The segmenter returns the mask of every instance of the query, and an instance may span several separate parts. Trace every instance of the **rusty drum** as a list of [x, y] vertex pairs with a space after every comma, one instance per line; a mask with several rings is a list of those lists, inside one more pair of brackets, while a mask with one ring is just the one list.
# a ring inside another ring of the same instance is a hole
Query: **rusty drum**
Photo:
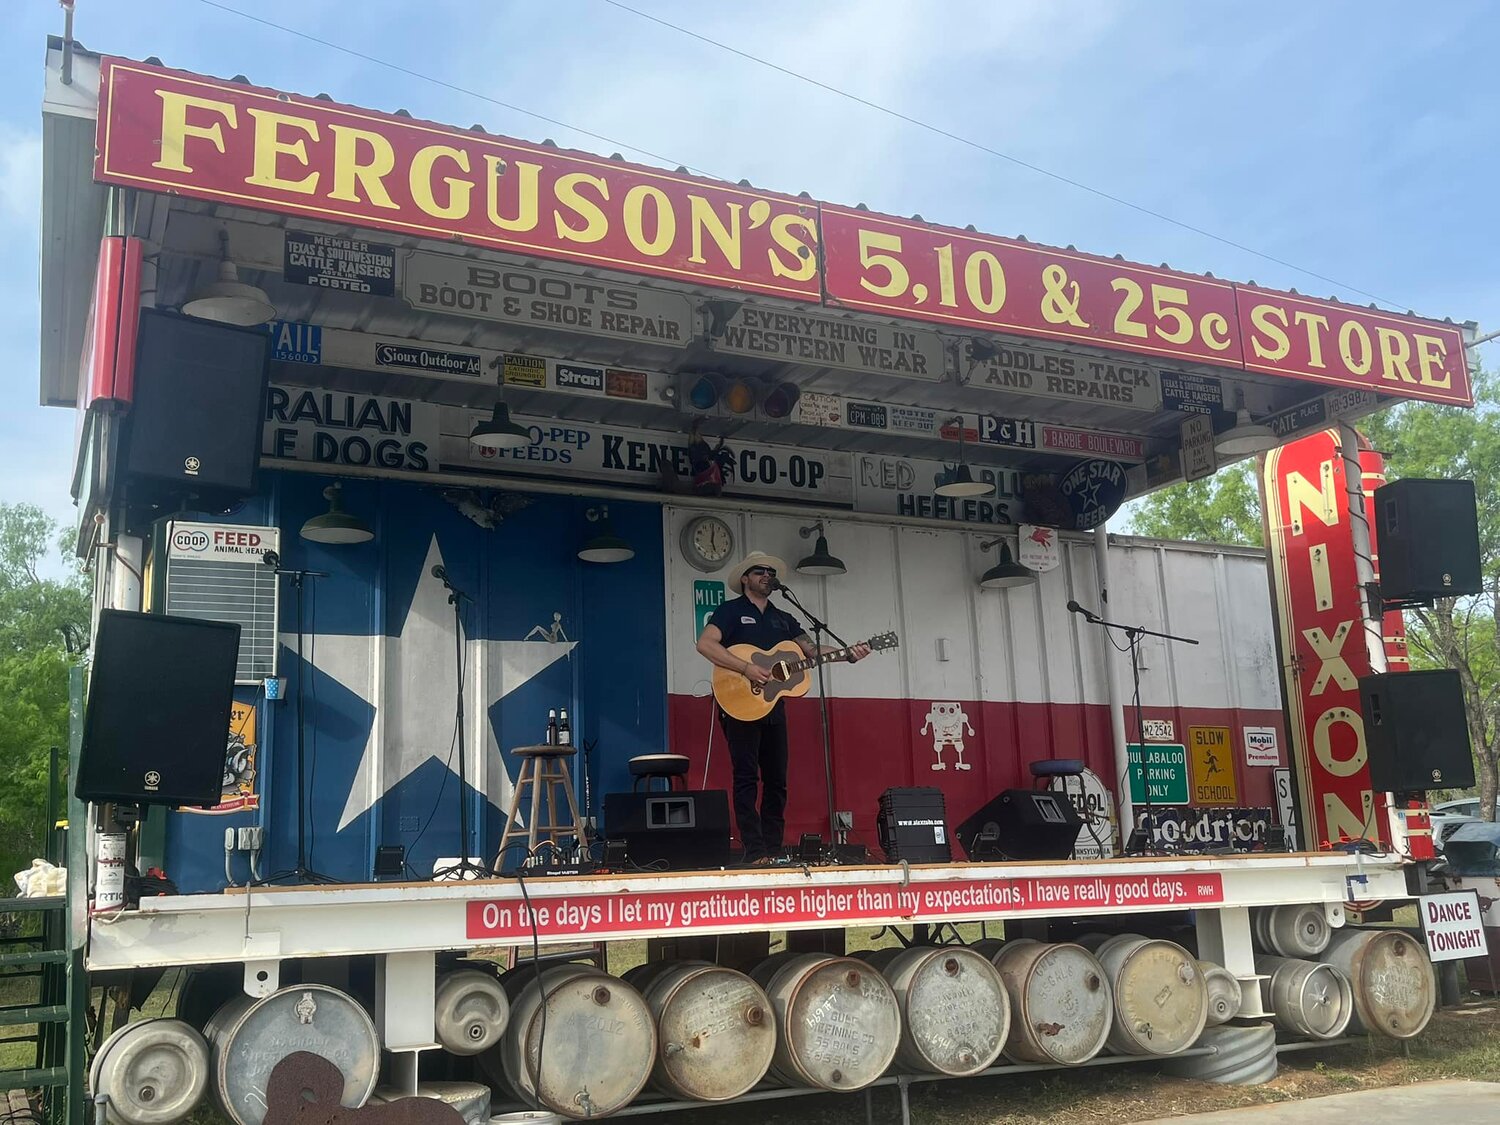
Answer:
[[993, 964], [977, 952], [957, 945], [886, 951], [871, 959], [894, 991], [902, 1018], [902, 1031], [896, 1059], [902, 1067], [930, 1073], [963, 1076], [975, 1074], [994, 1064], [1008, 1037], [1011, 1007], [1005, 986]]
[[1207, 1026], [1220, 1026], [1237, 1015], [1243, 1000], [1243, 991], [1240, 981], [1226, 968], [1211, 962], [1198, 960], [1197, 967], [1203, 979], [1207, 994], [1208, 1005]]
[[1422, 945], [1400, 930], [1337, 930], [1322, 960], [1342, 972], [1349, 981], [1355, 1010], [1349, 1026], [1354, 1031], [1405, 1039], [1418, 1035], [1432, 1018], [1437, 1000], [1435, 978], [1431, 961]]
[[1096, 954], [1108, 977], [1113, 991], [1115, 1019], [1107, 1042], [1114, 1051], [1122, 1054], [1163, 1056], [1175, 1054], [1191, 1046], [1205, 1028], [1209, 1010], [1207, 990], [1193, 955], [1173, 942], [1125, 934], [1103, 943]]
[[1266, 1007], [1273, 1012], [1276, 1023], [1286, 1031], [1309, 1039], [1333, 1039], [1344, 1033], [1353, 1015], [1352, 989], [1345, 975], [1333, 966], [1308, 960], [1257, 955], [1255, 962], [1257, 973], [1270, 978], [1262, 983], [1267, 999]]
[[511, 1000], [509, 1025], [498, 1048], [479, 1056], [482, 1070], [493, 1074], [494, 1066], [484, 1064], [497, 1053], [507, 1086], [525, 1103], [539, 1104], [563, 1116], [578, 1119], [609, 1115], [629, 1104], [644, 1087], [656, 1059], [656, 1034], [653, 1016], [639, 992], [624, 981], [582, 964], [564, 964], [542, 969], [539, 978], [531, 966], [507, 973], [501, 980]]
[[192, 1112], [205, 1096], [211, 1069], [209, 1047], [200, 1033], [185, 1022], [175, 1019], [147, 1019], [121, 1027], [106, 1039], [90, 1066], [89, 1087], [94, 1096], [107, 1095], [106, 1120], [112, 1125], [172, 1125]]
[[435, 985], [434, 1024], [437, 1040], [449, 1052], [460, 1055], [474, 1055], [489, 1049], [499, 1042], [508, 1023], [509, 1001], [497, 978], [481, 970], [465, 969], [442, 974]]
[[1252, 929], [1257, 945], [1266, 954], [1303, 959], [1315, 958], [1327, 948], [1333, 931], [1322, 903], [1302, 904], [1286, 904], [1256, 909], [1252, 915]]
[[308, 984], [284, 988], [259, 1000], [242, 995], [226, 1003], [209, 1020], [204, 1033], [212, 1047], [213, 1063], [210, 1092], [218, 1108], [238, 1125], [261, 1125], [266, 1110], [266, 1085], [276, 1064], [294, 1052], [309, 1052], [334, 1063], [345, 1081], [340, 1104], [347, 1108], [362, 1108], [375, 1088], [380, 1064], [380, 1041], [369, 1015], [350, 995], [326, 985]]
[[1087, 950], [1075, 944], [1023, 943], [1007, 943], [993, 959], [1009, 997], [1012, 1017], [1004, 1053], [1011, 1061], [1079, 1065], [1096, 1056], [1104, 1048], [1113, 1020], [1113, 993], [1101, 965]]
[[[486, 1125], [490, 1119], [491, 1089], [486, 1085], [474, 1082], [448, 1081], [421, 1082], [415, 1096], [441, 1101], [459, 1113], [466, 1125]], [[383, 1086], [376, 1089], [370, 1100], [370, 1104], [387, 1103], [401, 1100], [404, 1096], [393, 1087]]]
[[760, 964], [751, 975], [771, 1000], [779, 1034], [770, 1073], [786, 1086], [807, 1086], [834, 1091], [860, 1090], [880, 1077], [893, 1061], [900, 1042], [901, 1020], [894, 992], [881, 975], [868, 964], [857, 959], [810, 953], [784, 958], [774, 957]]
[[658, 1056], [652, 1074], [652, 1086], [668, 1096], [692, 1100], [723, 1101], [740, 1096], [759, 1083], [766, 1074], [776, 1048], [777, 1033], [771, 1002], [761, 987], [741, 972], [703, 962], [681, 962], [642, 977], [650, 982], [643, 986], [643, 996], [657, 1024]]

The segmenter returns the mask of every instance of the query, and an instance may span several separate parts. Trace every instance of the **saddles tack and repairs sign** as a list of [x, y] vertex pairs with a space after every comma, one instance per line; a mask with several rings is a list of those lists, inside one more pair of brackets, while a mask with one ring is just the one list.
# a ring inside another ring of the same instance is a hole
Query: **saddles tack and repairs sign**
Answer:
[[980, 359], [972, 341], [966, 341], [960, 357], [960, 372], [966, 374], [968, 385], [979, 388], [1140, 411], [1155, 411], [1162, 404], [1159, 374], [1147, 364], [1009, 343], [985, 348]]

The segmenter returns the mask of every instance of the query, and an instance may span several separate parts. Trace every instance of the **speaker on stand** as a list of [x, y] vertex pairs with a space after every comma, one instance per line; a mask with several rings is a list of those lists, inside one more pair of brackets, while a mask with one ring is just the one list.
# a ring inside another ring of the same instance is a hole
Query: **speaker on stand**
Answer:
[[1375, 790], [1406, 793], [1446, 788], [1465, 788], [1475, 785], [1474, 765], [1461, 680], [1455, 669], [1373, 674], [1359, 680], [1371, 785]]

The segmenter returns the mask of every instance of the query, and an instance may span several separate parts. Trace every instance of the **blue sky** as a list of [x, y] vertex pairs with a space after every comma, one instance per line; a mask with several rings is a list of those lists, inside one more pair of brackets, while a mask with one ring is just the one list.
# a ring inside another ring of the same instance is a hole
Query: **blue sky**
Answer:
[[[1398, 308], [1500, 328], [1500, 210], [1500, 102], [1492, 72], [1500, 9], [1482, 1], [1425, 5], [1389, 2], [1207, 4], [1194, 0], [1029, 0], [703, 3], [631, 0], [634, 8], [1328, 278], [1321, 281], [886, 116], [598, 0], [331, 3], [314, 0], [78, 0], [75, 37], [89, 48], [225, 77], [242, 73], [259, 84], [432, 119], [657, 163], [639, 150], [734, 180], [979, 229], [1364, 303], [1374, 294]], [[54, 0], [12, 0], [0, 60], [0, 366], [0, 501], [32, 501], [71, 522], [72, 413], [36, 406], [40, 110], [44, 38], [63, 26]], [[224, 12], [231, 7], [572, 126], [555, 125]], [[1500, 340], [1482, 350], [1490, 367], [1500, 360]]]

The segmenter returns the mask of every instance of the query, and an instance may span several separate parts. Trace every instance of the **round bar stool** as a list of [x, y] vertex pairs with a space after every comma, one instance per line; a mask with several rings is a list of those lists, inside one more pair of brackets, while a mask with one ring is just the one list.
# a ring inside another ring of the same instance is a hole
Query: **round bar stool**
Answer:
[[[556, 845], [561, 838], [574, 837], [582, 847], [587, 845], [586, 830], [576, 800], [568, 760], [577, 754], [574, 746], [545, 744], [514, 748], [511, 752], [522, 761], [511, 799], [495, 867], [499, 869], [504, 864], [508, 848], [525, 841], [528, 856], [542, 842], [549, 841]], [[520, 825], [519, 815], [528, 786], [530, 790], [529, 810], [524, 827]], [[556, 796], [557, 789], [562, 789], [565, 800], [561, 805]], [[545, 791], [546, 815], [543, 820], [542, 799]]]
[[677, 779], [683, 779], [681, 788], [686, 788], [686, 777], [689, 767], [689, 758], [684, 755], [667, 753], [637, 755], [629, 760], [629, 772], [634, 780], [633, 791], [639, 791], [643, 784], [647, 792], [651, 792], [653, 779], [663, 779], [667, 792], [677, 788]]

